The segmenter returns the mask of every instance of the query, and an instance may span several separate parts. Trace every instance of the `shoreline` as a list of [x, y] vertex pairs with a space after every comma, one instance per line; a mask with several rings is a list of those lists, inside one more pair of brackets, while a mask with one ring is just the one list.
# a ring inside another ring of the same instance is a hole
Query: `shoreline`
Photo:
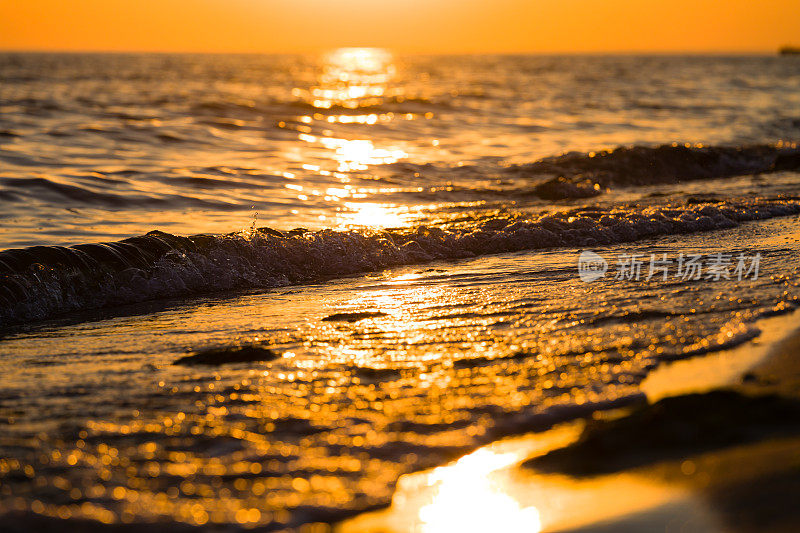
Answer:
[[[648, 405], [596, 413], [592, 420], [568, 422], [546, 431], [497, 440], [449, 464], [401, 477], [390, 507], [357, 515], [334, 526], [336, 533], [374, 532], [445, 531], [444, 525], [457, 523], [462, 531], [478, 531], [501, 512], [506, 513], [505, 531], [529, 531], [597, 533], [652, 530], [755, 531], [768, 520], [771, 531], [790, 531], [800, 515], [793, 507], [791, 492], [800, 486], [800, 426], [769, 419], [776, 412], [800, 413], [800, 359], [796, 357], [800, 343], [800, 309], [756, 321], [763, 334], [739, 346], [702, 357], [669, 363], [654, 371], [643, 384], [648, 400]], [[696, 441], [677, 439], [669, 453], [652, 453], [652, 447], [635, 436], [671, 423], [683, 429], [698, 430]], [[734, 431], [727, 444], [716, 443], [708, 425], [721, 421], [723, 426], [744, 427], [746, 438]], [[665, 385], [681, 376], [688, 377], [697, 369], [707, 381], [703, 387], [698, 380], [668, 390]], [[613, 444], [611, 450], [596, 451], [596, 445], [580, 447], [593, 432]], [[608, 466], [619, 460], [621, 468]]]
[[779, 349], [797, 335], [800, 340], [800, 309], [794, 309], [786, 313], [760, 318], [751, 325], [760, 332], [755, 337], [743, 343], [724, 350], [709, 353], [703, 356], [666, 362], [660, 365], [650, 373], [640, 386], [651, 403], [667, 397], [706, 391], [738, 385], [742, 377], [779, 355]]

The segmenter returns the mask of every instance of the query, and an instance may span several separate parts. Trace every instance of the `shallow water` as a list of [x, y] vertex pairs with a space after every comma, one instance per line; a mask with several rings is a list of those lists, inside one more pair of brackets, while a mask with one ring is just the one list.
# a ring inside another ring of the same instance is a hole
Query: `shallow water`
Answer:
[[[793, 307], [798, 295], [796, 266], [800, 253], [796, 218], [747, 223], [735, 229], [680, 237], [680, 249], [688, 253], [747, 250], [757, 241], [763, 257], [759, 279], [739, 281], [612, 280], [584, 284], [576, 275], [574, 250], [524, 252], [395, 269], [315, 285], [165, 304], [160, 307], [127, 307], [72, 323], [44, 323], [7, 336], [1, 343], [3, 383], [2, 491], [5, 510], [23, 507], [51, 515], [130, 521], [169, 519], [190, 522], [254, 523], [326, 521], [388, 501], [398, 475], [437, 464], [503, 435], [548, 428], [551, 424], [641, 398], [638, 385], [656, 364], [742, 343], [757, 333], [751, 324], [760, 316]], [[172, 362], [195, 348], [264, 342], [283, 356], [276, 361], [211, 367], [176, 366]], [[646, 254], [669, 252], [677, 243], [671, 238], [640, 241], [634, 248]], [[337, 313], [383, 313], [352, 322], [323, 320]], [[598, 249], [612, 261], [630, 248], [616, 245]]]
[[[505, 435], [543, 430], [559, 422], [642, 399], [641, 383], [661, 362], [696, 357], [741, 344], [758, 335], [757, 320], [798, 306], [800, 150], [797, 146], [800, 62], [772, 57], [518, 57], [394, 58], [380, 51], [348, 50], [320, 58], [243, 56], [0, 55], [0, 161], [0, 249], [0, 512], [111, 522], [285, 527], [332, 521], [389, 502], [399, 476], [440, 464]], [[705, 265], [718, 253], [729, 254], [728, 279], [681, 280], [673, 271], [646, 279], [651, 257], [703, 254]], [[210, 347], [229, 350], [252, 345], [268, 348], [276, 359], [214, 366], [174, 364], [178, 359]], [[609, 262], [605, 277], [587, 284], [577, 274], [578, 253], [589, 247]], [[615, 279], [621, 263], [633, 252], [644, 258], [642, 279]], [[737, 256], [749, 259], [760, 253], [759, 274], [736, 279]]]

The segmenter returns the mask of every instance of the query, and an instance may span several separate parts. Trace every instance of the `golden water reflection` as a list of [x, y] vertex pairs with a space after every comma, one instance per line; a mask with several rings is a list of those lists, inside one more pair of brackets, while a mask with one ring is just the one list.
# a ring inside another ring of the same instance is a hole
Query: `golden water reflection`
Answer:
[[[299, 117], [298, 138], [307, 143], [319, 146], [323, 149], [321, 156], [334, 162], [336, 172], [350, 172], [366, 170], [371, 165], [391, 164], [407, 157], [408, 153], [398, 146], [376, 146], [375, 140], [367, 138], [347, 138], [326, 128], [334, 124], [346, 125], [356, 124], [369, 126], [388, 123], [395, 119], [394, 112], [377, 112], [387, 98], [402, 98], [402, 89], [398, 87], [392, 88], [391, 84], [397, 73], [392, 54], [385, 50], [373, 48], [341, 48], [324, 56], [321, 71], [317, 78], [317, 84], [308, 89], [296, 88], [294, 94], [319, 112]], [[339, 110], [337, 114], [327, 114], [326, 111]]]
[[526, 459], [565, 445], [577, 438], [580, 425], [570, 424], [541, 434], [524, 436], [498, 441], [465, 456], [451, 464], [400, 478], [390, 508], [362, 515], [344, 522], [336, 529], [337, 533], [360, 533], [366, 531], [388, 533], [414, 532], [432, 533], [501, 531], [511, 533], [571, 530], [601, 524], [672, 505], [705, 531], [718, 531], [715, 519], [698, 499], [688, 498], [686, 489], [661, 483], [646, 476], [626, 473], [587, 479], [577, 479], [561, 475], [535, 473], [520, 465]]
[[337, 171], [342, 172], [365, 170], [370, 165], [386, 164], [393, 163], [408, 156], [403, 150], [376, 148], [372, 141], [364, 139], [351, 140], [329, 137], [317, 137], [312, 135], [300, 134], [299, 139], [311, 143], [318, 142], [324, 147], [334, 152], [330, 157], [338, 163]]
[[449, 531], [472, 532], [498, 531], [536, 533], [541, 531], [541, 522], [538, 509], [533, 506], [524, 506], [509, 494], [505, 493], [491, 477], [491, 473], [520, 461], [518, 455], [513, 453], [494, 453], [486, 448], [464, 457], [448, 468], [436, 468], [429, 477], [429, 483], [439, 484], [431, 503], [420, 508], [418, 514], [420, 525], [419, 530], [423, 533], [437, 533]]
[[338, 215], [339, 222], [341, 226], [354, 226], [388, 228], [407, 226], [409, 224], [407, 218], [401, 215], [400, 209], [375, 203], [359, 203], [345, 202], [345, 210]]
[[380, 103], [380, 98], [387, 94], [389, 82], [396, 76], [396, 70], [391, 53], [383, 49], [371, 48], [342, 48], [325, 55], [323, 71], [319, 78], [320, 85], [311, 89], [313, 107], [321, 109], [329, 109], [335, 105], [350, 109], [354, 109]]

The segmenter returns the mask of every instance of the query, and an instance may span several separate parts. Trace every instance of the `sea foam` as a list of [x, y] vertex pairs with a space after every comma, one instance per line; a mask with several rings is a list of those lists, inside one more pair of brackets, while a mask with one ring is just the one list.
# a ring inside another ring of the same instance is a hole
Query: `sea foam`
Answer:
[[481, 219], [451, 227], [421, 226], [390, 230], [334, 230], [282, 232], [268, 228], [226, 235], [199, 235], [184, 237], [157, 231], [116, 242], [65, 247], [46, 246], [0, 251], [0, 322], [2, 326], [46, 318], [66, 312], [107, 307], [165, 298], [186, 297], [225, 290], [266, 288], [296, 284], [401, 265], [552, 247], [588, 247], [632, 241], [648, 237], [734, 227], [741, 222], [800, 213], [800, 201], [792, 199], [774, 200], [754, 199], [678, 206], [600, 208], [586, 207], [535, 217], [517, 214]]

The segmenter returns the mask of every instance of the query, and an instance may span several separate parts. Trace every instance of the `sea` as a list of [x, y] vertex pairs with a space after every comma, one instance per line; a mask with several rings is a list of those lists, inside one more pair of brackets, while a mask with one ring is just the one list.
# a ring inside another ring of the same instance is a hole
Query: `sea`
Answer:
[[57, 525], [64, 531], [125, 524], [129, 531], [274, 530], [324, 531], [346, 517], [389, 504], [399, 477], [455, 459], [485, 444], [643, 400], [642, 383], [654, 370], [677, 360], [700, 358], [759, 338], [759, 319], [792, 311], [800, 304], [800, 57], [759, 55], [402, 56], [383, 49], [345, 48], [311, 56], [255, 55], [0, 53], [0, 520], [19, 529]]

